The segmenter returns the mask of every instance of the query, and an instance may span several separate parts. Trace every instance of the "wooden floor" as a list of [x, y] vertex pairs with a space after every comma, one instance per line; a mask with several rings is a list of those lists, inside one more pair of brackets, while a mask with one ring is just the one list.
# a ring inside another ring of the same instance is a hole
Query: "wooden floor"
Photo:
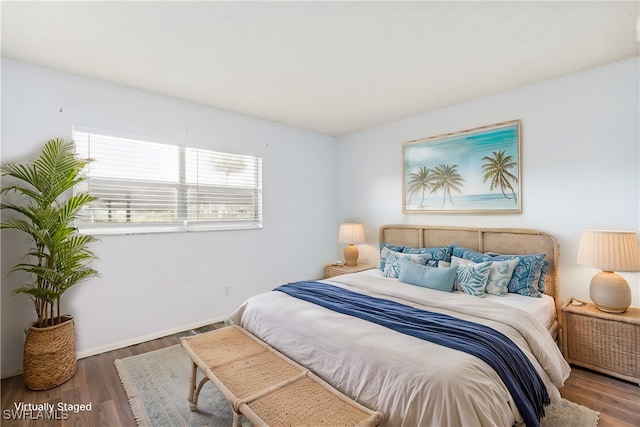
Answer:
[[[114, 360], [170, 346], [178, 343], [181, 336], [189, 335], [191, 331], [181, 333], [117, 350], [79, 360], [76, 375], [68, 382], [58, 387], [45, 391], [36, 392], [26, 389], [20, 376], [3, 379], [1, 383], [1, 401], [2, 417], [0, 423], [3, 427], [16, 426], [24, 427], [33, 426], [37, 427], [54, 426], [93, 426], [122, 427], [135, 426], [135, 422], [114, 364]], [[586, 406], [601, 413], [598, 427], [640, 427], [640, 386], [593, 372], [574, 367], [572, 372], [561, 392], [562, 396], [569, 400]], [[43, 420], [17, 421], [12, 419], [6, 411], [14, 409], [14, 404], [21, 402], [37, 404], [47, 402], [56, 405], [60, 402], [71, 404], [91, 403], [91, 411], [85, 411], [73, 414], [66, 420]], [[204, 327], [200, 332], [211, 328]]]

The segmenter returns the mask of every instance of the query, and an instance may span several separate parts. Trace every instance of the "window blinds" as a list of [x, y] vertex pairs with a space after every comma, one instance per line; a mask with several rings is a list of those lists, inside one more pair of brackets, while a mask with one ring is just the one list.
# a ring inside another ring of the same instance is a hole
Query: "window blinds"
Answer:
[[94, 159], [86, 169], [87, 179], [75, 191], [87, 191], [98, 198], [80, 212], [76, 225], [81, 232], [110, 234], [125, 233], [248, 228], [260, 228], [262, 224], [262, 159], [255, 156], [221, 152], [75, 130], [74, 137], [78, 157]]

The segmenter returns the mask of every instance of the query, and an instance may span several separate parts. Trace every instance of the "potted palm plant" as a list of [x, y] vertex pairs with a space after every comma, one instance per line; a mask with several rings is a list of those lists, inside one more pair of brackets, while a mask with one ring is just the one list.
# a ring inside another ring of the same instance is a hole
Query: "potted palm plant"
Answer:
[[61, 297], [69, 288], [99, 273], [88, 265], [96, 258], [87, 245], [96, 240], [93, 236], [77, 234], [73, 222], [80, 209], [95, 198], [87, 193], [69, 194], [73, 187], [85, 179], [82, 171], [89, 161], [80, 159], [74, 154], [73, 143], [58, 138], [47, 142], [38, 158], [33, 163], [21, 164], [9, 164], [2, 167], [3, 185], [0, 192], [3, 197], [2, 210], [14, 212], [9, 218], [3, 220], [0, 229], [12, 229], [23, 233], [30, 240], [30, 247], [24, 261], [13, 267], [12, 272], [25, 272], [29, 282], [14, 290], [11, 295], [22, 294], [28, 296], [33, 302], [37, 319], [28, 327], [24, 347], [23, 375], [26, 387], [35, 390], [48, 389], [64, 383], [74, 375], [76, 369], [75, 328], [73, 317], [61, 313]]

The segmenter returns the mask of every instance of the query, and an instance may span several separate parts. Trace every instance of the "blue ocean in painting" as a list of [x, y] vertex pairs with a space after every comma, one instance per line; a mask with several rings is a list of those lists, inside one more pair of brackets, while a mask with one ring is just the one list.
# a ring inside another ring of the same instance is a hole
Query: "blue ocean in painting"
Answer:
[[[519, 122], [515, 121], [469, 131], [412, 141], [403, 144], [403, 154], [404, 172], [403, 183], [405, 194], [406, 209], [410, 211], [428, 210], [436, 211], [440, 210], [457, 211], [467, 210], [504, 211], [519, 211], [519, 205], [511, 198], [504, 197], [500, 190], [504, 188], [509, 197], [513, 197], [508, 188], [510, 185], [515, 191], [519, 190], [520, 169], [519, 146]], [[445, 189], [448, 183], [451, 188], [458, 188], [462, 193], [452, 192], [453, 203], [447, 199], [443, 207], [443, 186]], [[427, 191], [425, 201], [421, 203], [423, 189]], [[430, 190], [435, 186], [440, 191], [431, 195]], [[509, 183], [491, 188], [491, 183]], [[500, 170], [501, 179], [495, 179]], [[410, 188], [413, 192], [407, 193]]]
[[513, 199], [513, 195], [509, 193], [510, 199], [505, 198], [502, 193], [497, 193], [470, 195], [458, 195], [452, 194], [453, 204], [447, 197], [443, 208], [443, 193], [436, 195], [426, 195], [421, 207], [421, 194], [414, 194], [409, 203], [409, 199], [407, 199], [407, 210], [425, 210], [434, 211], [443, 210], [518, 210], [518, 206]]

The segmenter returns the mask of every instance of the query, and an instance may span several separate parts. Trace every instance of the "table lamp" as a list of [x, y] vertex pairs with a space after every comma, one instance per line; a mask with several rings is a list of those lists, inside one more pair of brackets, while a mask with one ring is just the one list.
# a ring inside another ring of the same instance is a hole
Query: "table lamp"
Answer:
[[340, 224], [338, 240], [339, 243], [348, 243], [344, 250], [345, 265], [350, 266], [356, 266], [359, 253], [358, 248], [353, 244], [364, 243], [365, 241], [364, 236], [364, 232], [362, 224], [350, 223]]
[[631, 302], [631, 290], [626, 280], [614, 271], [628, 272], [633, 271], [640, 271], [640, 252], [635, 231], [584, 230], [581, 235], [577, 259], [577, 264], [598, 268], [602, 270], [593, 277], [590, 286], [590, 297], [599, 310], [612, 313], [622, 313], [628, 308]]

